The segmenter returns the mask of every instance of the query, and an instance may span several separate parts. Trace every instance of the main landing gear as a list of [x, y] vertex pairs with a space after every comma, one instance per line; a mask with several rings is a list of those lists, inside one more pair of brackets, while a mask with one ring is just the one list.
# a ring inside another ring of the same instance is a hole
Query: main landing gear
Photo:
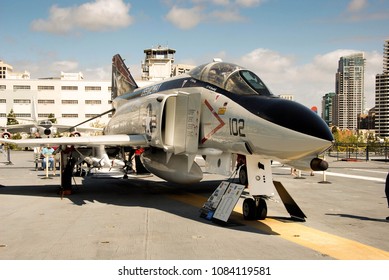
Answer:
[[252, 198], [246, 198], [243, 203], [243, 216], [245, 220], [262, 220], [266, 219], [267, 213], [267, 206], [266, 201], [264, 198], [260, 197], [255, 197], [254, 199]]

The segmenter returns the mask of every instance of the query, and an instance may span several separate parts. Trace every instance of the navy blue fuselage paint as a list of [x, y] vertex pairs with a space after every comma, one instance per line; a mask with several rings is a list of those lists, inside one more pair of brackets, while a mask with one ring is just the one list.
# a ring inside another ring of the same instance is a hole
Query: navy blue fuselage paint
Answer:
[[255, 115], [270, 122], [292, 130], [328, 141], [333, 141], [333, 136], [327, 124], [314, 112], [303, 105], [296, 102], [287, 100], [272, 96], [252, 95], [241, 95], [233, 93], [209, 83], [189, 77], [185, 77], [160, 83], [140, 89], [138, 89], [131, 93], [118, 97], [128, 100], [156, 93], [162, 93], [168, 90], [191, 87], [202, 87], [225, 96]]

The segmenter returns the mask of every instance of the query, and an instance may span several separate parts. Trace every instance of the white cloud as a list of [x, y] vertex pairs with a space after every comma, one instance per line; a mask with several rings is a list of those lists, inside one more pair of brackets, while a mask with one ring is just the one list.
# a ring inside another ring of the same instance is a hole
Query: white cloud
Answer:
[[245, 7], [252, 7], [257, 6], [263, 3], [265, 1], [263, 0], [238, 0], [234, 1], [240, 6]]
[[59, 77], [61, 72], [80, 72], [80, 66], [79, 62], [71, 60], [57, 60], [55, 54], [46, 53], [46, 57], [41, 57], [38, 61], [30, 60], [26, 60], [14, 61], [13, 65], [15, 69], [24, 69], [30, 72], [32, 79], [52, 77]]
[[213, 4], [222, 6], [226, 6], [230, 4], [230, 1], [228, 0], [211, 0], [213, 1], [209, 1], [207, 2], [212, 2]]
[[81, 71], [84, 75], [84, 78], [90, 80], [108, 80], [111, 78], [111, 74], [112, 66], [109, 64], [106, 65], [101, 67], [93, 68], [86, 68], [85, 70]]
[[210, 18], [213, 18], [223, 22], [234, 22], [243, 21], [244, 19], [237, 10], [221, 10], [219, 11], [215, 11], [210, 14], [209, 15]]
[[245, 17], [241, 15], [241, 10], [250, 8], [262, 4], [264, 0], [214, 0], [209, 1], [205, 0], [192, 0], [191, 2], [194, 6], [190, 8], [184, 8], [178, 7], [178, 4], [182, 4], [183, 1], [176, 1], [177, 4], [172, 6], [165, 18], [175, 26], [181, 29], [190, 29], [196, 26], [203, 21], [207, 21], [236, 22], [245, 20]]
[[[385, 20], [389, 19], [389, 11], [387, 6], [385, 2], [386, 0], [381, 1], [377, 1], [374, 4], [370, 5], [368, 0], [351, 0], [348, 5], [346, 13], [342, 14], [342, 19], [348, 21], [352, 22], [369, 21], [378, 21]], [[368, 7], [369, 5], [369, 9], [367, 9]]]
[[[328, 53], [317, 55], [308, 63], [300, 65], [294, 57], [281, 54], [272, 50], [264, 49], [256, 49], [238, 59], [238, 64], [248, 68], [256, 73], [273, 92], [275, 95], [286, 94], [290, 94], [294, 95], [296, 101], [301, 103], [308, 107], [316, 106], [321, 108], [321, 99], [326, 93], [335, 91], [335, 74], [336, 74], [340, 57], [361, 52], [356, 50], [336, 50]], [[375, 75], [382, 72], [382, 54], [375, 52], [364, 52], [366, 61], [365, 74], [365, 91], [366, 107], [370, 108], [374, 107], [375, 89]]]
[[350, 12], [358, 12], [362, 10], [367, 6], [368, 2], [367, 0], [351, 0], [349, 4], [348, 5], [347, 10]]
[[31, 24], [32, 31], [40, 31], [60, 34], [67, 33], [74, 30], [83, 29], [91, 31], [105, 31], [125, 27], [131, 24], [133, 20], [131, 16], [129, 15], [130, 5], [123, 2], [123, 0], [95, 0], [95, 1], [72, 7], [62, 8], [55, 5], [50, 8], [49, 19], [40, 19], [34, 20]]
[[260, 49], [256, 49], [242, 57], [242, 62], [253, 67], [262, 72], [261, 69], [266, 72], [278, 72], [282, 70], [290, 67], [292, 63], [292, 59], [284, 56], [274, 51], [266, 49], [258, 48]]
[[166, 16], [166, 19], [174, 25], [181, 29], [189, 29], [194, 27], [199, 24], [202, 19], [204, 19], [204, 17], [201, 12], [202, 12], [202, 8], [198, 6], [190, 8], [178, 8], [177, 6], [173, 6], [172, 8]]
[[53, 62], [50, 68], [52, 70], [59, 73], [62, 71], [64, 72], [77, 71], [79, 70], [77, 70], [79, 66], [78, 62], [74, 61], [67, 61], [63, 60], [65, 61], [59, 61]]

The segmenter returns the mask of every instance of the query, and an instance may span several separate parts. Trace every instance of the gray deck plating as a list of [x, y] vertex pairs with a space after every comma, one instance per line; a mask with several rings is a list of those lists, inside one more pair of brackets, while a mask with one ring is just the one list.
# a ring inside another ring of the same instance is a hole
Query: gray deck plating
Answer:
[[[141, 179], [97, 179], [91, 180], [76, 178], [77, 187], [75, 193], [62, 199], [58, 196], [59, 176], [43, 181], [44, 171], [34, 171], [31, 152], [24, 151], [11, 153], [12, 166], [0, 161], [0, 259], [195, 259], [332, 259], [336, 258], [308, 245], [283, 238], [283, 234], [266, 223], [258, 221], [246, 222], [239, 213], [233, 213], [227, 225], [221, 226], [199, 217], [199, 209], [224, 177], [206, 174], [203, 182], [189, 187], [167, 183], [153, 176]], [[388, 224], [384, 218], [389, 215], [384, 190], [384, 183], [389, 165], [381, 162], [350, 162], [330, 161], [330, 168], [327, 173], [328, 184], [318, 183], [324, 179], [321, 172], [313, 176], [303, 172], [303, 180], [295, 179], [290, 173], [290, 168], [275, 165], [273, 172], [274, 179], [281, 182], [308, 217], [306, 223], [293, 222], [277, 196], [268, 203], [268, 215], [270, 221], [282, 222], [282, 230], [296, 223], [300, 224], [303, 228], [316, 230], [366, 245], [389, 254]]]

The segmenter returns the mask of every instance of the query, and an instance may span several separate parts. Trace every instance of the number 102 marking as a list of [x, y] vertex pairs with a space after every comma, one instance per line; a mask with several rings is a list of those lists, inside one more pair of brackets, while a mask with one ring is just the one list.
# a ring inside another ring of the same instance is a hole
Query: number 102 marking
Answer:
[[246, 137], [245, 133], [243, 131], [245, 126], [245, 122], [244, 119], [229, 118], [229, 123], [230, 135], [238, 136], [242, 137]]

